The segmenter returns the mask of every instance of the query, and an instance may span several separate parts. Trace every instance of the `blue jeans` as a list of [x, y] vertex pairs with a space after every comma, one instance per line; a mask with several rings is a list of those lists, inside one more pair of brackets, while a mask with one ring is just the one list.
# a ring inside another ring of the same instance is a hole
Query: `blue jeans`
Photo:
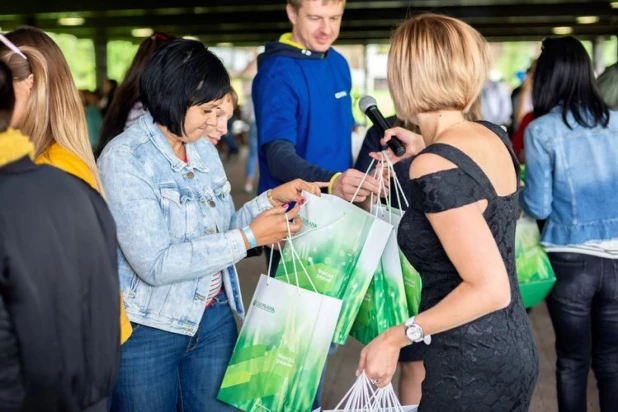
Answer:
[[587, 387], [589, 370], [591, 366], [596, 378], [599, 391], [599, 403], [601, 412], [615, 411], [618, 405], [618, 260], [608, 259], [576, 253], [548, 253], [557, 280], [556, 284], [547, 300], [547, 304], [556, 336], [557, 363], [556, 368], [559, 412], [585, 412], [587, 407]]
[[247, 158], [246, 169], [246, 179], [254, 179], [256, 173], [256, 169], [258, 158], [258, 134], [256, 122], [252, 122], [249, 127], [249, 154]]
[[225, 294], [221, 292], [213, 304], [206, 309], [197, 332], [193, 337], [168, 332], [133, 323], [133, 334], [122, 347], [120, 372], [113, 393], [111, 403], [111, 412], [168, 412], [173, 411], [186, 412], [199, 411], [236, 412], [236, 408], [220, 402], [216, 398], [237, 338], [237, 328]]

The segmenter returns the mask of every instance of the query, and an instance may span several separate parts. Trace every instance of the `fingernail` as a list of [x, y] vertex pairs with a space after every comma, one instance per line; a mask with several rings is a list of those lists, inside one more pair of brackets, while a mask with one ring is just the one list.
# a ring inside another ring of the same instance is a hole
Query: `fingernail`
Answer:
[[356, 376], [357, 378], [360, 374], [360, 371], [357, 370], [356, 372]]
[[287, 209], [289, 205], [288, 203], [284, 203], [283, 202], [282, 207]]
[[303, 205], [306, 203], [306, 200], [303, 196], [300, 201], [300, 204]]

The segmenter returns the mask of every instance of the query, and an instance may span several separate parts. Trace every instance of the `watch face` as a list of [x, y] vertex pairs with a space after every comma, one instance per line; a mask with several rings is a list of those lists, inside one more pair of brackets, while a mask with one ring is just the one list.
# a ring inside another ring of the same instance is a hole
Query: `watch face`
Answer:
[[416, 325], [412, 325], [406, 329], [406, 334], [409, 340], [413, 342], [417, 341], [418, 340], [422, 337], [422, 330]]

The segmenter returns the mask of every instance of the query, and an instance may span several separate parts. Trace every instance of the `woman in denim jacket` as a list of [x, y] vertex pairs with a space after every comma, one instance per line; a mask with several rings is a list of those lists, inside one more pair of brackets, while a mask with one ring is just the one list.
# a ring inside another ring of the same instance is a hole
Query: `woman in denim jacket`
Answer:
[[[229, 104], [230, 78], [220, 60], [197, 41], [174, 40], [155, 53], [141, 79], [141, 97], [148, 112], [134, 125], [110, 142], [99, 159], [99, 166], [109, 205], [117, 224], [119, 247], [119, 275], [127, 313], [133, 325], [133, 335], [122, 348], [121, 368], [111, 402], [111, 410], [136, 412], [203, 411], [236, 411], [215, 399], [237, 337], [237, 330], [232, 311], [242, 318], [244, 314], [238, 280], [233, 265], [245, 257], [248, 249], [281, 241], [288, 234], [288, 219], [294, 219], [303, 200], [300, 196], [302, 189], [319, 195], [319, 186], [297, 180], [265, 193], [236, 211], [230, 193], [230, 186], [214, 145], [218, 142], [217, 117], [231, 111], [221, 109]], [[301, 224], [298, 219], [290, 224], [291, 233], [298, 232]], [[297, 206], [286, 214], [289, 202], [297, 202]]]
[[535, 119], [525, 132], [525, 156], [527, 164], [527, 181], [521, 197], [521, 205], [525, 212], [538, 219], [547, 219], [542, 235], [542, 242], [548, 253], [558, 281], [547, 302], [556, 337], [558, 402], [560, 412], [586, 410], [587, 379], [591, 362], [598, 383], [601, 411], [615, 411], [618, 404], [618, 166], [618, 113], [610, 110], [599, 94], [590, 59], [582, 44], [572, 37], [546, 39], [535, 71], [533, 96]]

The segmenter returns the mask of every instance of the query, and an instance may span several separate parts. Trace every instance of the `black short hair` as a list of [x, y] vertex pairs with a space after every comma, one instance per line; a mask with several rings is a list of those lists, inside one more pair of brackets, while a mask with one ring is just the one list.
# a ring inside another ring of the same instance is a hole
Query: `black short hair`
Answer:
[[534, 75], [533, 88], [533, 99], [534, 113], [536, 118], [544, 115], [558, 105], [562, 105], [562, 115], [563, 121], [568, 127], [572, 128], [568, 121], [567, 113], [572, 113], [576, 123], [586, 128], [592, 128], [598, 126], [607, 127], [609, 120], [609, 106], [605, 103], [598, 90], [590, 57], [581, 42], [571, 36], [547, 38], [542, 42], [542, 51], [537, 63]]
[[10, 124], [14, 109], [15, 101], [15, 97], [13, 85], [13, 76], [11, 71], [7, 65], [0, 59], [0, 133], [6, 131]]
[[182, 39], [177, 39], [171, 41], [160, 49], [153, 55], [140, 79], [140, 92], [144, 108], [149, 111], [155, 122], [165, 127], [175, 135], [182, 136], [184, 132], [184, 120], [189, 107], [199, 105], [223, 98], [230, 90], [230, 77], [221, 60], [198, 41]]

